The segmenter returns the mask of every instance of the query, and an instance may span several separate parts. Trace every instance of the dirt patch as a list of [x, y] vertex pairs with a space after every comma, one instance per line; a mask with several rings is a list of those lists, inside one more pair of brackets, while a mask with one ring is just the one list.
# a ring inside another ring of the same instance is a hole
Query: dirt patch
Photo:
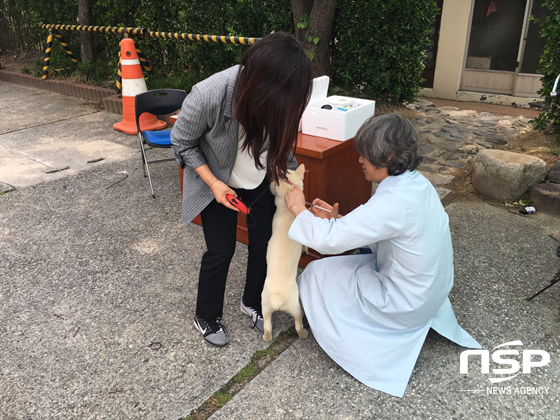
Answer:
[[16, 52], [5, 51], [0, 54], [0, 69], [3, 69], [15, 72], [21, 73], [24, 68], [31, 70], [35, 67], [36, 61], [44, 57], [44, 53], [38, 51]]
[[560, 146], [556, 142], [556, 136], [546, 131], [542, 132], [531, 130], [512, 139], [505, 145], [497, 147], [498, 149], [517, 153], [530, 155], [544, 160], [550, 168], [560, 161]]

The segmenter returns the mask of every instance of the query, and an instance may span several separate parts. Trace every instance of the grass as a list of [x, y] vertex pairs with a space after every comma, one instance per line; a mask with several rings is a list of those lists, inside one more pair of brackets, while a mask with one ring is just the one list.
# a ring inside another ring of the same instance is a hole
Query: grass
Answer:
[[224, 406], [230, 399], [231, 401], [232, 396], [228, 394], [223, 394], [220, 390], [213, 394], [214, 402], [215, 407], [220, 408]]
[[234, 380], [238, 383], [242, 383], [246, 382], [251, 378], [255, 376], [256, 372], [256, 366], [251, 363], [250, 363], [246, 366], [239, 372], [234, 376]]
[[249, 363], [229, 380], [221, 389], [217, 391], [205, 402], [198, 408], [181, 420], [206, 420], [216, 411], [225, 405], [229, 401], [274, 360], [298, 338], [297, 332], [292, 328], [287, 331], [281, 333], [266, 349], [255, 351]]

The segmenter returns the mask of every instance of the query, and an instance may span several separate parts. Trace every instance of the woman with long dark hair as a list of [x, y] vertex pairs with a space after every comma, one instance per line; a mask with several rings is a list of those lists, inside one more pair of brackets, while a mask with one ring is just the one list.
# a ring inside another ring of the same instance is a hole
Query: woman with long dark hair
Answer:
[[296, 39], [288, 33], [277, 32], [269, 35], [256, 42], [243, 56], [240, 65], [222, 71], [194, 86], [184, 103], [171, 135], [175, 157], [184, 170], [182, 220], [185, 226], [200, 212], [207, 249], [202, 258], [194, 323], [206, 342], [215, 346], [223, 346], [229, 341], [225, 327], [221, 323], [226, 280], [230, 262], [235, 250], [237, 222], [237, 209], [225, 197], [230, 194], [251, 205], [252, 222], [248, 228], [249, 242], [246, 281], [240, 309], [251, 318], [253, 327], [262, 332], [261, 294], [266, 274], [266, 250], [272, 231], [272, 220], [275, 209], [274, 198], [269, 189], [269, 183], [285, 177], [287, 169], [295, 169], [297, 165], [293, 153], [297, 140], [298, 125], [310, 94], [312, 75], [309, 59]]

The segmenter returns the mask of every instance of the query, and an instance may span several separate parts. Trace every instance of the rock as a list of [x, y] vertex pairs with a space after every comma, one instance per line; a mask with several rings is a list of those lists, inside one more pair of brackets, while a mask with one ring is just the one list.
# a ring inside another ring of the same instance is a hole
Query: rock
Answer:
[[453, 129], [457, 127], [457, 124], [444, 124], [443, 127], [448, 128], [453, 128]]
[[500, 126], [507, 127], [512, 127], [513, 124], [512, 121], [508, 120], [498, 120], [496, 124]]
[[485, 132], [479, 131], [475, 131], [472, 133], [478, 136], [485, 136], [489, 133]]
[[477, 145], [466, 145], [461, 148], [461, 149], [463, 152], [471, 154], [475, 154], [478, 152], [479, 148]]
[[507, 143], [507, 139], [503, 136], [498, 134], [490, 134], [492, 135], [487, 135], [485, 139], [487, 141], [494, 144], [503, 145]]
[[479, 152], [473, 162], [473, 167], [472, 182], [475, 189], [480, 193], [486, 196], [497, 200], [506, 201], [510, 201], [518, 199], [528, 190], [530, 186], [538, 182], [548, 172], [548, 168], [545, 162], [541, 159], [531, 156], [499, 150], [484, 149]]
[[549, 179], [551, 183], [560, 184], [560, 162], [557, 162], [552, 168], [548, 174], [548, 179]]
[[435, 152], [435, 148], [432, 146], [425, 144], [419, 148], [421, 154], [428, 154], [433, 152], [434, 150]]
[[456, 128], [454, 127], [448, 127], [444, 126], [441, 128], [441, 132], [442, 131], [446, 133], [450, 133], [456, 131]]
[[442, 112], [459, 111], [459, 108], [457, 107], [443, 106], [445, 107], [439, 107], [439, 110]]
[[465, 111], [450, 111], [448, 114], [449, 117], [454, 118], [465, 118], [469, 117], [469, 114]]
[[492, 113], [488, 112], [482, 112], [478, 115], [480, 115], [480, 117], [492, 117], [493, 115]]
[[560, 216], [560, 184], [546, 183], [541, 184], [536, 184], [530, 187], [530, 196], [533, 202], [533, 206], [538, 210], [536, 211], [554, 215]]
[[440, 165], [445, 166], [447, 166], [455, 168], [464, 168], [466, 165], [460, 162], [454, 161], [448, 162], [450, 161], [445, 161], [447, 162], [440, 162]]
[[[444, 149], [448, 151], [448, 152], [455, 153], [460, 147], [460, 143], [456, 142], [445, 142], [444, 147]], [[455, 139], [458, 140], [460, 139]]]
[[421, 164], [416, 168], [418, 171], [431, 172], [435, 169], [430, 166]]
[[430, 156], [422, 156], [422, 162], [425, 163], [432, 163], [437, 162], [438, 159], [434, 157]]
[[451, 132], [450, 135], [452, 137], [460, 139], [464, 139], [468, 138], [468, 135], [462, 132], [458, 131], [453, 131], [455, 132]]
[[431, 124], [436, 120], [433, 118], [428, 118], [425, 120], [426, 124]]
[[446, 135], [446, 133], [441, 131], [439, 132], [434, 133], [434, 136], [437, 137], [445, 137]]

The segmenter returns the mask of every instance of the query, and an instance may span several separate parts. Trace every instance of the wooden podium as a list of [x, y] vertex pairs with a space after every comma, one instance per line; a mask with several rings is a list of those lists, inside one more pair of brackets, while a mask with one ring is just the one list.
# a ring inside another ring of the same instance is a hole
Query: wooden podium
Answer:
[[[304, 194], [307, 202], [320, 198], [332, 205], [337, 202], [339, 203], [339, 210], [341, 214], [346, 214], [367, 201], [371, 196], [372, 184], [366, 180], [361, 166], [358, 161], [359, 156], [353, 148], [353, 139], [345, 141], [336, 141], [320, 137], [306, 135], [299, 132], [296, 153], [297, 164], [305, 163]], [[249, 243], [245, 215], [239, 213], [238, 219], [237, 240], [245, 244]], [[300, 267], [304, 267], [310, 262], [323, 256], [310, 248], [308, 256], [300, 260]], [[183, 184], [183, 171], [179, 167], [179, 173], [182, 192]], [[201, 225], [201, 219], [198, 215], [192, 222]]]

